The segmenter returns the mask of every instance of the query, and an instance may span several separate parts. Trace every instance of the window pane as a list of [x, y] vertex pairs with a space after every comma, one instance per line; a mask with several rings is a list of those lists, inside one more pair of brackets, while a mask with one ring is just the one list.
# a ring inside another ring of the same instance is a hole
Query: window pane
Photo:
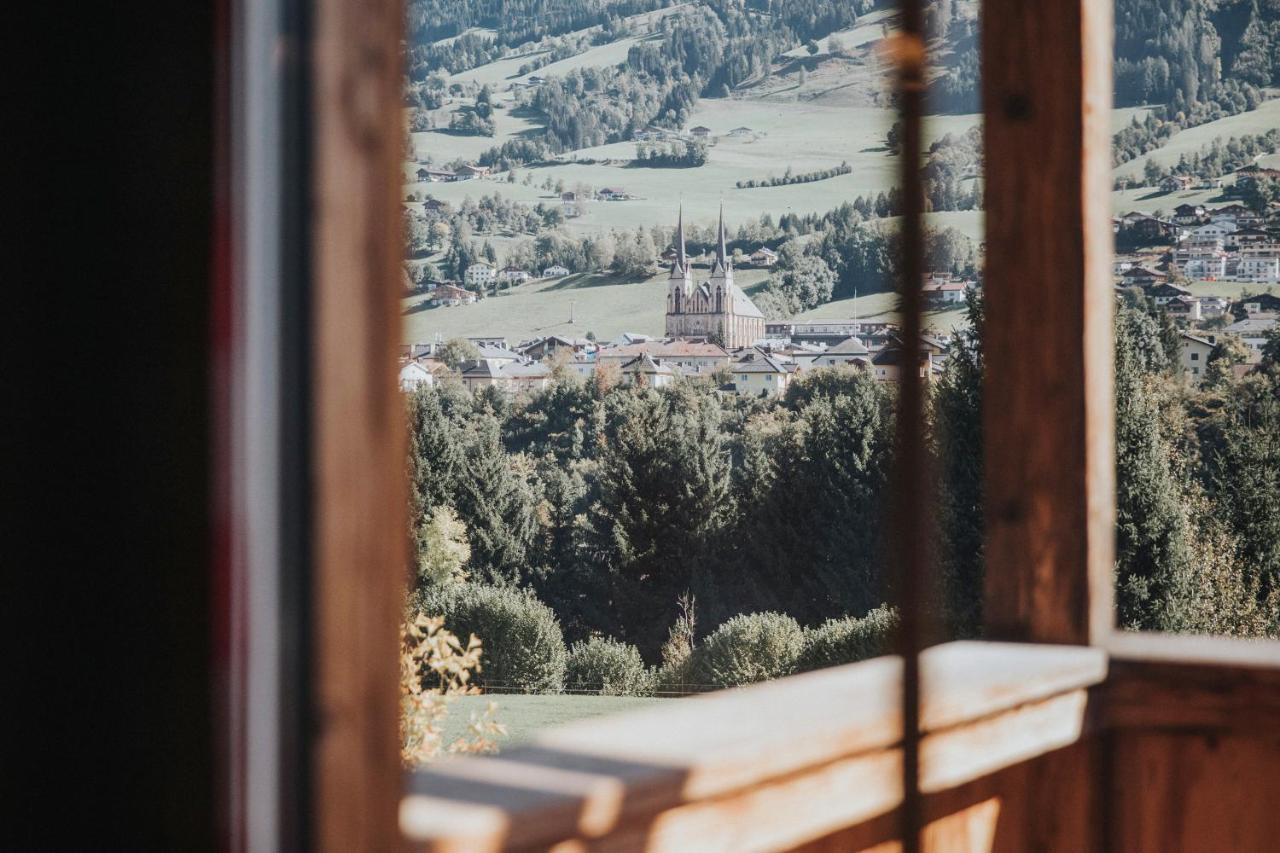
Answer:
[[1275, 635], [1280, 629], [1280, 523], [1275, 509], [1280, 487], [1280, 375], [1275, 366], [1280, 346], [1274, 330], [1280, 306], [1280, 256], [1275, 205], [1280, 189], [1280, 104], [1267, 88], [1276, 84], [1280, 12], [1273, 4], [1154, 3], [1149, 0], [1116, 0], [1114, 190], [1118, 308], [1116, 339], [1118, 510], [1117, 551], [1117, 620], [1123, 628], [1252, 636]]

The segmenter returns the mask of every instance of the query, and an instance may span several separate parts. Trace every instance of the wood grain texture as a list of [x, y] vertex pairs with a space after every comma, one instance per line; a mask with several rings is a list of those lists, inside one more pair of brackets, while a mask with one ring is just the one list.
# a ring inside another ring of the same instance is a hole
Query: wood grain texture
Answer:
[[[901, 709], [895, 698], [902, 676], [897, 658], [884, 658], [565, 726], [496, 757], [469, 757], [443, 762], [414, 777], [400, 813], [405, 835], [425, 849], [443, 851], [541, 848], [607, 850], [714, 850], [779, 849], [804, 843], [896, 809], [901, 801]], [[1092, 648], [962, 642], [936, 647], [922, 655], [923, 784], [929, 792], [957, 786], [1072, 743], [1088, 729], [1085, 690], [1106, 678], [1105, 653]]]
[[1210, 733], [1245, 733], [1280, 732], [1280, 660], [1271, 661], [1272, 666], [1258, 666], [1129, 660], [1113, 661], [1111, 676], [1101, 693], [1103, 716], [1108, 727], [1151, 731], [1165, 729], [1195, 730]]
[[1112, 801], [1112, 849], [1131, 853], [1272, 853], [1280, 843], [1280, 732], [1274, 729], [1249, 736], [1220, 737], [1193, 733], [1118, 732], [1112, 739], [1110, 786], [1107, 795]]
[[313, 599], [313, 849], [338, 852], [398, 850], [397, 806], [402, 782], [397, 746], [397, 642], [406, 565], [403, 406], [396, 386], [395, 361], [399, 319], [396, 300], [401, 255], [398, 168], [403, 130], [400, 117], [402, 5], [398, 0], [319, 0], [314, 4], [312, 273], [314, 370], [313, 397], [314, 508]]
[[1093, 642], [1110, 628], [1114, 488], [1112, 324], [1109, 131], [1111, 18], [1110, 2], [1083, 0], [1032, 4], [1019, 0], [986, 0], [982, 5], [982, 74], [986, 171], [985, 356], [984, 410], [987, 526], [985, 611], [986, 633], [991, 638], [1062, 643]]

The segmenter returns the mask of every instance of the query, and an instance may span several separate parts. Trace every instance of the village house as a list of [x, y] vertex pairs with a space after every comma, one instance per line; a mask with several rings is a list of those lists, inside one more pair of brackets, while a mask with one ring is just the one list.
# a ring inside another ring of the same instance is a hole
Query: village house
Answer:
[[870, 366], [871, 354], [867, 346], [857, 337], [851, 337], [829, 348], [815, 358], [813, 362], [813, 367], [824, 367], [851, 366], [866, 368]]
[[433, 198], [428, 198], [423, 203], [424, 212], [445, 212], [449, 210], [450, 206], [448, 202]]
[[483, 261], [475, 261], [468, 266], [464, 275], [465, 284], [482, 289], [491, 285], [495, 282], [497, 273], [493, 265]]
[[1266, 344], [1268, 333], [1276, 327], [1277, 321], [1274, 316], [1249, 316], [1226, 327], [1222, 333], [1235, 336], [1252, 352], [1259, 353]]
[[1237, 250], [1253, 246], [1266, 246], [1270, 241], [1270, 236], [1266, 230], [1253, 227], [1238, 228], [1226, 236], [1224, 243], [1227, 248]]
[[690, 133], [695, 139], [704, 141], [708, 139], [710, 132], [710, 128], [703, 126], [697, 126], [690, 129]]
[[1280, 312], [1280, 297], [1270, 293], [1263, 293], [1254, 295], [1242, 296], [1239, 301], [1248, 315], [1263, 314], [1274, 314]]
[[1221, 249], [1203, 248], [1181, 248], [1172, 253], [1171, 260], [1172, 265], [1183, 272], [1190, 279], [1217, 280], [1226, 277], [1228, 269], [1228, 257], [1226, 252]]
[[475, 303], [478, 297], [476, 293], [451, 283], [438, 283], [430, 293], [429, 303], [433, 306], [455, 306]]
[[1172, 192], [1184, 191], [1189, 189], [1194, 185], [1195, 180], [1192, 176], [1184, 175], [1169, 175], [1162, 179], [1159, 186], [1161, 190], [1167, 193]]
[[745, 354], [730, 365], [734, 391], [740, 396], [760, 397], [780, 395], [785, 392], [792, 379], [798, 372], [798, 366], [794, 363], [785, 362], [778, 358], [753, 350]]
[[545, 268], [542, 273], [543, 278], [552, 278], [565, 276], [569, 275], [570, 271], [568, 268], [561, 265], [553, 265]]
[[1157, 271], [1146, 266], [1134, 266], [1123, 272], [1121, 279], [1121, 283], [1126, 286], [1146, 287], [1165, 280], [1167, 276], [1163, 273]]
[[735, 138], [741, 138], [749, 136], [754, 133], [750, 127], [740, 126], [730, 130], [728, 136]]
[[777, 262], [778, 256], [774, 251], [765, 246], [761, 246], [754, 251], [749, 257], [752, 264], [758, 267], [771, 267]]
[[1187, 297], [1191, 296], [1190, 291], [1167, 283], [1161, 283], [1147, 288], [1146, 295], [1152, 299], [1156, 305], [1161, 306], [1176, 298]]
[[668, 134], [668, 130], [650, 125], [638, 130], [633, 133], [633, 139], [636, 141], [657, 141], [665, 139]]
[[1183, 333], [1180, 338], [1179, 357], [1179, 365], [1183, 376], [1193, 383], [1197, 383], [1202, 380], [1208, 357], [1215, 345], [1206, 338], [1187, 333]]
[[730, 364], [730, 354], [718, 344], [702, 341], [672, 340], [668, 341], [652, 341], [601, 348], [597, 353], [597, 362], [603, 365], [611, 364], [620, 367], [643, 355], [680, 369], [682, 373], [707, 374]]
[[498, 273], [498, 279], [501, 283], [508, 284], [519, 284], [530, 280], [531, 275], [528, 271], [512, 266], [508, 266]]
[[487, 178], [491, 172], [491, 167], [485, 166], [466, 164], [459, 169], [457, 175], [457, 179], [474, 179]]
[[1195, 297], [1187, 296], [1185, 297], [1176, 297], [1165, 303], [1164, 308], [1167, 314], [1173, 317], [1193, 322], [1201, 320], [1203, 316], [1201, 300]]
[[644, 353], [624, 363], [621, 367], [621, 374], [625, 383], [634, 386], [660, 388], [670, 385], [674, 380], [676, 375], [671, 366], [660, 359], [655, 359], [646, 353]]
[[1206, 211], [1203, 205], [1181, 204], [1174, 209], [1174, 213], [1172, 220], [1175, 224], [1186, 225], [1192, 225], [1200, 223], [1203, 219]]
[[567, 218], [576, 217], [580, 215], [581, 211], [578, 205], [578, 197], [576, 191], [565, 191], [560, 194], [563, 215]]
[[1153, 241], [1167, 238], [1173, 235], [1174, 226], [1169, 223], [1150, 216], [1142, 216], [1130, 222], [1129, 226], [1140, 239]]
[[499, 365], [505, 365], [520, 362], [522, 358], [520, 354], [509, 349], [505, 346], [505, 340], [501, 345], [492, 343], [477, 343], [476, 347], [479, 353], [479, 359]]
[[922, 290], [925, 304], [929, 306], [936, 306], [963, 303], [968, 286], [964, 282], [948, 281], [930, 281], [923, 286]]
[[[877, 381], [886, 382], [900, 382], [901, 372], [909, 360], [904, 348], [899, 342], [895, 341], [884, 347], [871, 358], [872, 374]], [[933, 352], [929, 348], [917, 349], [915, 356], [915, 362], [921, 378], [928, 382], [935, 380], [938, 368], [935, 364]]]
[[478, 348], [485, 348], [501, 350], [510, 350], [510, 346], [506, 337], [498, 336], [469, 336], [465, 339]]
[[501, 366], [500, 375], [504, 381], [506, 390], [517, 396], [522, 396], [545, 390], [550, 383], [552, 371], [548, 365], [540, 362], [536, 362], [528, 364], [516, 362]]
[[405, 392], [411, 392], [420, 387], [432, 387], [435, 383], [435, 376], [427, 366], [414, 360], [401, 361], [398, 377], [398, 383], [401, 390]]
[[450, 182], [457, 180], [457, 175], [452, 171], [428, 167], [418, 168], [416, 175], [419, 182]]
[[520, 345], [517, 349], [521, 356], [533, 360], [540, 361], [550, 357], [558, 352], [565, 351], [576, 354], [585, 352], [594, 348], [592, 342], [585, 338], [570, 338], [554, 335], [536, 339]]
[[620, 188], [612, 187], [606, 187], [597, 191], [596, 198], [603, 201], [618, 201], [630, 199], [632, 197], [626, 191]]

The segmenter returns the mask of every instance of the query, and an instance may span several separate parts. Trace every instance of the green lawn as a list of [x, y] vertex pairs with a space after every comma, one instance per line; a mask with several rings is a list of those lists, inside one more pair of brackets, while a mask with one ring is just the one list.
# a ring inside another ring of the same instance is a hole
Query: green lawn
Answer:
[[1147, 161], [1152, 160], [1167, 166], [1176, 164], [1180, 155], [1185, 154], [1189, 156], [1220, 136], [1224, 142], [1234, 136], [1263, 134], [1272, 129], [1280, 127], [1280, 98], [1263, 102], [1257, 110], [1242, 113], [1204, 124], [1175, 133], [1163, 147], [1126, 163], [1116, 169], [1117, 176], [1140, 176]]
[[[558, 279], [533, 281], [471, 305], [414, 310], [424, 297], [410, 297], [403, 301], [403, 333], [405, 342], [431, 342], [438, 334], [443, 338], [489, 335], [504, 335], [512, 343], [545, 335], [583, 336], [590, 330], [602, 341], [612, 339], [624, 332], [659, 335], [664, 331], [666, 272], [638, 281], [600, 274], [577, 274]], [[735, 281], [751, 293], [768, 275], [764, 270], [736, 270]], [[694, 275], [705, 278], [707, 270], [699, 267]]]
[[508, 736], [499, 743], [500, 748], [524, 742], [543, 730], [576, 720], [638, 709], [673, 699], [638, 697], [620, 697], [585, 695], [516, 695], [492, 694], [488, 695], [458, 697], [453, 702], [444, 728], [446, 744], [466, 733], [466, 727], [472, 713], [481, 713], [491, 700], [499, 706], [495, 718], [507, 727]]

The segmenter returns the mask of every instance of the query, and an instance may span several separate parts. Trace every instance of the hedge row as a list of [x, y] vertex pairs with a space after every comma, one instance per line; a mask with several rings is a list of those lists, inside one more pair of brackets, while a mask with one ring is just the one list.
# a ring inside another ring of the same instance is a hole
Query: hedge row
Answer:
[[806, 671], [859, 661], [886, 653], [897, 622], [896, 612], [885, 606], [861, 618], [847, 617], [804, 629], [790, 616], [772, 612], [738, 615], [723, 623], [695, 647], [691, 656], [654, 669], [646, 666], [636, 647], [611, 638], [593, 637], [566, 648], [561, 628], [552, 610], [527, 591], [465, 583], [430, 588], [416, 594], [412, 606], [421, 613], [442, 616], [448, 629], [464, 639], [473, 633], [483, 642], [482, 669], [475, 682], [492, 690], [556, 693], [563, 690], [621, 696], [641, 696], [741, 686]]

